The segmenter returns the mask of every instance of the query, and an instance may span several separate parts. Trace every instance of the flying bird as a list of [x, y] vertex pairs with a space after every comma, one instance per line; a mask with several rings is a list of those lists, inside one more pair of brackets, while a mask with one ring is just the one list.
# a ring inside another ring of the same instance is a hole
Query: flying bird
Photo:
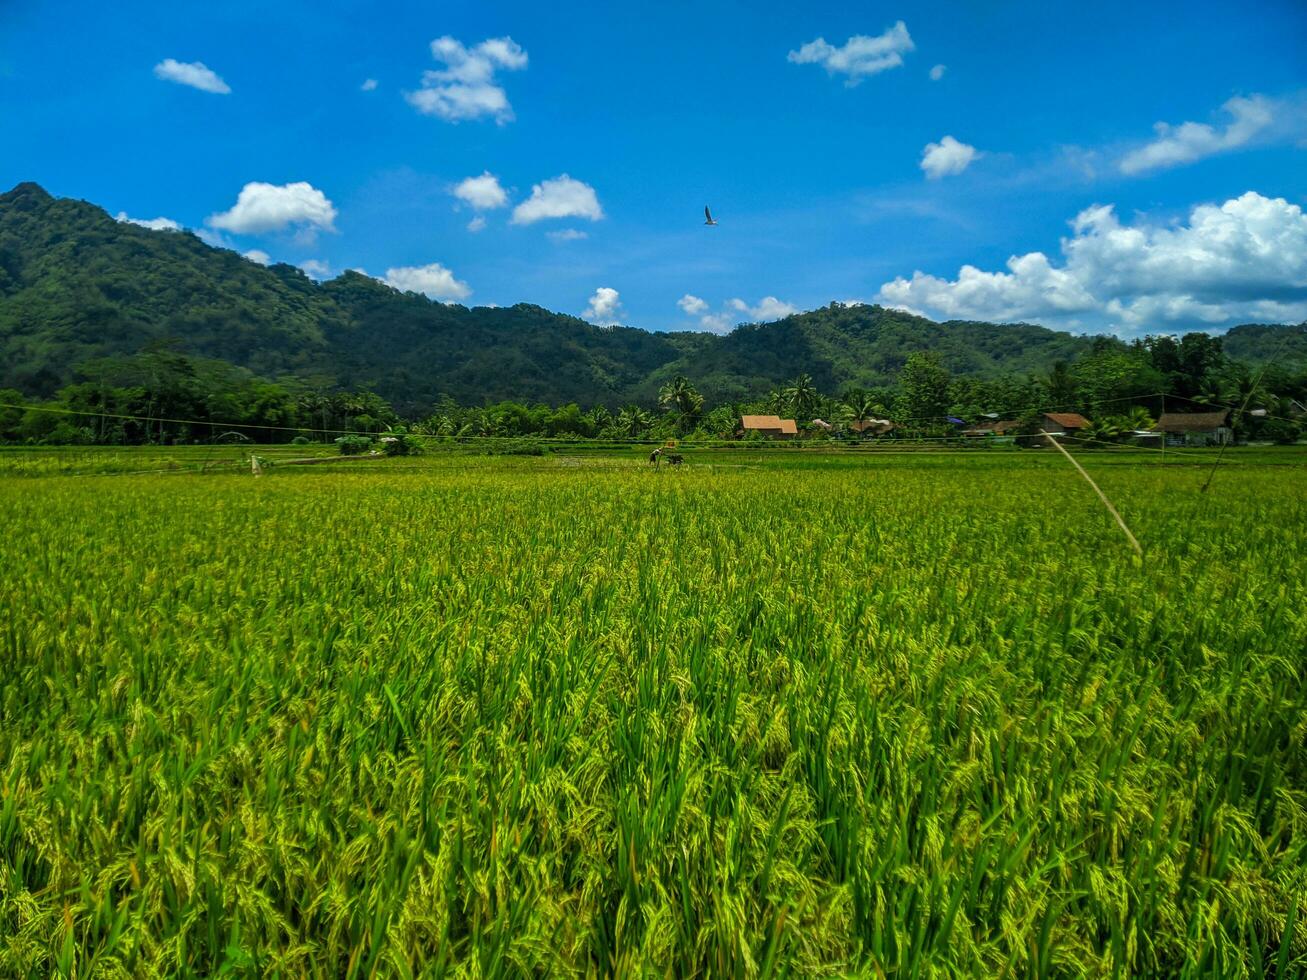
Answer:
[[706, 204], [704, 210], [706, 219], [705, 221], [705, 225], [712, 226], [718, 225], [712, 216], [709, 208]]

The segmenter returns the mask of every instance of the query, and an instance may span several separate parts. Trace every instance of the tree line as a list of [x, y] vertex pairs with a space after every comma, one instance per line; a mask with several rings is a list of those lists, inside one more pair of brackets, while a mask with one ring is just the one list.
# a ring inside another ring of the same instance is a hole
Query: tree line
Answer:
[[890, 438], [930, 438], [957, 433], [959, 426], [998, 418], [1034, 426], [1043, 411], [1079, 412], [1092, 421], [1091, 437], [1110, 440], [1152, 425], [1161, 411], [1190, 412], [1245, 405], [1248, 410], [1234, 421], [1240, 436], [1290, 442], [1302, 435], [1302, 406], [1307, 400], [1307, 369], [1276, 364], [1255, 371], [1225, 355], [1220, 338], [1194, 332], [1181, 337], [1149, 336], [1127, 345], [1103, 337], [1073, 361], [1056, 361], [1048, 372], [987, 379], [953, 375], [931, 351], [910, 353], [894, 385], [823, 392], [806, 373], [755, 398], [710, 405], [689, 378], [679, 374], [662, 383], [655, 401], [618, 407], [530, 404], [507, 400], [480, 406], [461, 405], [446, 395], [424, 417], [405, 419], [374, 392], [338, 390], [328, 378], [286, 376], [270, 381], [223, 361], [193, 357], [162, 343], [135, 355], [98, 359], [78, 368], [82, 380], [61, 388], [53, 399], [34, 405], [14, 390], [0, 390], [0, 440], [30, 444], [174, 444], [245, 440], [264, 443], [337, 440], [354, 434], [365, 440], [404, 426], [409, 433], [454, 439], [483, 437], [636, 440], [733, 438], [745, 414], [773, 414], [795, 419], [802, 434], [821, 438], [854, 434], [857, 422], [886, 418], [896, 423]]

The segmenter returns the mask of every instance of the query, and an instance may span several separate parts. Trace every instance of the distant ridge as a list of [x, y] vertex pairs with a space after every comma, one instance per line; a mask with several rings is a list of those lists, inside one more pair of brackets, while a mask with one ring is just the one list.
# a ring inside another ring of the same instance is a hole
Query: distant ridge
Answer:
[[[92, 203], [53, 197], [35, 183], [24, 181], [0, 197], [0, 385], [39, 398], [78, 378], [78, 364], [167, 342], [187, 353], [224, 360], [269, 378], [290, 375], [375, 391], [405, 413], [423, 412], [444, 395], [468, 405], [509, 398], [529, 402], [604, 404], [653, 401], [660, 383], [682, 372], [713, 402], [755, 397], [803, 371], [823, 390], [889, 384], [913, 351], [933, 350], [955, 374], [982, 377], [1047, 371], [1057, 360], [1072, 360], [1097, 341], [1032, 325], [951, 321], [944, 323], [877, 306], [830, 306], [770, 323], [741, 326], [728, 335], [652, 332], [630, 327], [603, 328], [529, 304], [500, 308], [442, 305], [350, 271], [320, 285], [287, 263], [261, 267], [231, 250], [211, 247], [189, 232], [161, 232], [118, 221]], [[1253, 364], [1273, 356], [1289, 330], [1282, 357], [1307, 359], [1307, 327], [1245, 325], [1227, 333], [1227, 353]]]

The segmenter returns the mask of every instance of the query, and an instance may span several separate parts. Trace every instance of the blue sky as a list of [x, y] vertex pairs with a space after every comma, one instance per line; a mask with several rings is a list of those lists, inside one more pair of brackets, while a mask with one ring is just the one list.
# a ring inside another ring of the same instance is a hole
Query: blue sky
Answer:
[[[1023, 319], [1069, 329], [1129, 334], [1307, 319], [1307, 9], [1300, 0], [1224, 3], [661, 3], [633, 15], [620, 3], [78, 3], [5, 0], [0, 18], [0, 185], [30, 180], [137, 220], [165, 218], [248, 255], [301, 265], [319, 278], [353, 268], [445, 301], [506, 305], [524, 300], [593, 319], [661, 329], [714, 329], [837, 301], [879, 301], [941, 318]], [[721, 223], [703, 226], [705, 202]]]

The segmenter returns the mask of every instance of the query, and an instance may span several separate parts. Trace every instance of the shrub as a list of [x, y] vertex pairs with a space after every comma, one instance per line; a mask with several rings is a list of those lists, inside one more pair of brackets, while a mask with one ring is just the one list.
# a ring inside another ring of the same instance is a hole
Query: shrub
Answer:
[[1301, 428], [1297, 423], [1283, 419], [1266, 419], [1260, 428], [1260, 436], [1278, 444], [1287, 445], [1296, 443], [1301, 434]]
[[342, 455], [356, 455], [364, 453], [372, 447], [372, 440], [367, 436], [356, 434], [351, 434], [339, 437], [335, 441]]
[[415, 454], [420, 451], [420, 446], [403, 426], [398, 426], [380, 436], [380, 445], [383, 452], [388, 456], [401, 456]]

